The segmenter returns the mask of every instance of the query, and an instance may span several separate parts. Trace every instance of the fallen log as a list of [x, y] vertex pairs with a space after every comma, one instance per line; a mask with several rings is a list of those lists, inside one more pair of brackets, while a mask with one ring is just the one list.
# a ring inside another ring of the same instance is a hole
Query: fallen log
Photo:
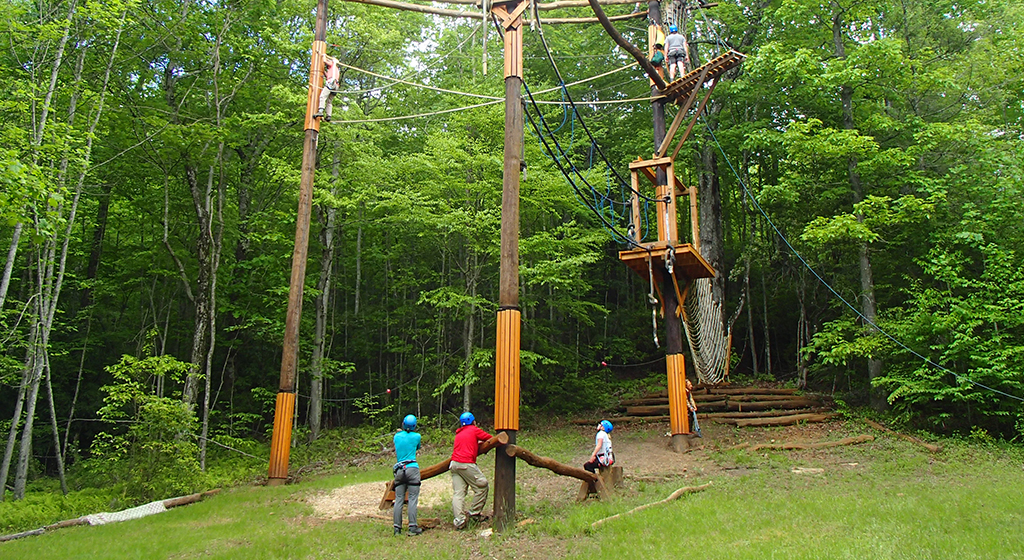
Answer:
[[794, 395], [800, 390], [788, 388], [768, 388], [746, 387], [740, 388], [709, 388], [710, 394], [729, 395], [749, 395], [753, 394], [776, 395]]
[[508, 444], [505, 448], [505, 452], [508, 456], [518, 458], [533, 466], [547, 469], [560, 475], [576, 478], [595, 487], [600, 498], [604, 499], [609, 496], [609, 491], [599, 476], [583, 469], [564, 464], [547, 457], [539, 456], [523, 448], [513, 444]]
[[0, 536], [0, 543], [24, 537], [42, 534], [51, 530], [81, 525], [94, 525], [110, 523], [139, 518], [158, 513], [168, 509], [197, 502], [207, 497], [220, 493], [220, 488], [209, 491], [158, 501], [113, 513], [99, 513], [57, 522], [37, 529], [9, 535]]
[[[610, 420], [614, 425], [630, 423], [655, 422], [660, 422], [667, 421], [671, 418], [667, 415], [659, 415], [655, 416], [631, 416], [609, 417], [603, 418]], [[601, 420], [573, 420], [571, 423], [575, 425], [582, 425], [589, 426], [594, 425]]]
[[870, 435], [861, 435], [861, 436], [845, 438], [837, 441], [830, 441], [814, 443], [794, 443], [760, 444], [750, 447], [750, 451], [756, 451], [764, 449], [798, 450], [819, 449], [847, 445], [851, 445], [869, 442], [874, 440], [874, 437]]
[[718, 419], [715, 421], [726, 423], [730, 423], [735, 420], [737, 427], [756, 427], [779, 426], [792, 425], [804, 422], [809, 423], [824, 422], [839, 415], [835, 413], [820, 413], [818, 414], [799, 414], [787, 416], [763, 418], [740, 419]]
[[624, 399], [619, 402], [619, 407], [621, 407], [655, 405], [667, 405], [669, 401], [668, 397], [641, 397], [643, 398], [629, 399]]
[[753, 411], [749, 413], [701, 413], [699, 405], [697, 408], [697, 420], [705, 419], [726, 418], [769, 418], [779, 416], [804, 415], [814, 413], [826, 413], [831, 410], [826, 406], [814, 406], [810, 408], [787, 408], [781, 411]]
[[868, 419], [864, 421], [870, 426], [881, 431], [893, 434], [902, 439], [915, 443], [924, 447], [933, 453], [937, 453], [943, 450], [941, 446], [930, 444], [916, 437], [900, 433], [888, 428], [881, 424]]
[[[508, 443], [508, 436], [506, 432], [501, 432], [491, 438], [478, 444], [478, 454], [482, 455], [494, 448]], [[450, 458], [433, 465], [429, 466], [420, 470], [420, 475], [421, 481], [437, 476], [449, 470]], [[379, 509], [383, 510], [392, 506], [395, 498], [394, 485], [394, 480], [387, 482], [383, 497], [379, 505]]]
[[603, 523], [628, 515], [632, 514], [647, 508], [663, 504], [675, 500], [684, 495], [690, 493], [694, 493], [702, 491], [711, 486], [712, 481], [700, 486], [680, 488], [671, 494], [666, 498], [657, 502], [642, 505], [623, 513], [613, 515], [596, 521], [591, 524], [591, 529], [596, 528]]
[[794, 409], [810, 407], [823, 406], [822, 402], [818, 400], [809, 398], [799, 398], [779, 401], [728, 402], [728, 409], [734, 411], [756, 411], [774, 409]]

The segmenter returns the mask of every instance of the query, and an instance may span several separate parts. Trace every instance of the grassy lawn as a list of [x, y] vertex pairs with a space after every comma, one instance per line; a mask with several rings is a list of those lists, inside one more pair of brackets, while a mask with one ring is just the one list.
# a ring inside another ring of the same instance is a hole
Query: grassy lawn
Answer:
[[[365, 559], [502, 558], [778, 558], [981, 559], [1024, 558], [1024, 451], [958, 441], [946, 441], [944, 451], [936, 455], [889, 435], [868, 444], [815, 451], [773, 451], [719, 450], [709, 436], [709, 448], [680, 458], [703, 461], [689, 478], [656, 483], [630, 479], [627, 460], [627, 484], [612, 501], [579, 503], [542, 496], [532, 480], [542, 476], [520, 465], [519, 516], [537, 521], [508, 533], [485, 538], [476, 531], [456, 532], [443, 525], [416, 538], [392, 538], [390, 523], [384, 520], [331, 520], [320, 518], [304, 498], [345, 485], [386, 480], [389, 472], [382, 462], [367, 470], [355, 470], [279, 488], [245, 487], [230, 489], [203, 502], [142, 519], [98, 527], [76, 527], [0, 544], [0, 558], [43, 560], [51, 558], [239, 558]], [[568, 427], [521, 435], [520, 443], [535, 451], [567, 462], [579, 454], [579, 432]], [[591, 522], [663, 498], [678, 487], [713, 482], [708, 490], [591, 528]], [[619, 434], [622, 447], [660, 437], [654, 428]], [[825, 469], [820, 474], [795, 474], [793, 466]], [[443, 448], [431, 450], [427, 465], [444, 456]], [[424, 513], [450, 521], [443, 507]], [[489, 477], [494, 460], [489, 457], [480, 464]], [[861, 427], [843, 427], [850, 435]]]

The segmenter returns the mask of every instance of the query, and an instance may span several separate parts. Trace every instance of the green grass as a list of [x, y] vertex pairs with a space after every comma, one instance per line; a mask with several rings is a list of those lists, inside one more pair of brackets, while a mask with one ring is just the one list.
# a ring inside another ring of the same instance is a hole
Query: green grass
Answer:
[[[1024, 558], [1024, 451], [950, 440], [941, 454], [934, 456], [904, 441], [884, 436], [873, 443], [814, 452], [709, 451], [716, 468], [707, 468], [707, 475], [667, 484], [633, 482], [611, 501], [580, 504], [546, 499], [529, 484], [521, 484], [519, 514], [534, 518], [536, 523], [486, 540], [473, 532], [434, 529], [417, 538], [392, 538], [389, 521], [329, 521], [317, 518], [303, 499], [308, 494], [350, 484], [387, 479], [386, 465], [275, 488], [243, 487], [228, 490], [201, 503], [138, 520], [98, 527], [77, 527], [0, 544], [0, 558], [43, 560], [51, 558], [102, 559], [112, 558], [339, 559], [529, 558], [760, 559], [983, 559]], [[520, 443], [541, 454], [567, 461], [579, 443], [578, 428], [561, 427], [540, 433], [520, 434]], [[680, 486], [713, 481], [708, 490], [605, 523], [592, 531], [591, 522], [663, 498]], [[821, 475], [793, 474], [794, 465], [825, 468]], [[437, 447], [423, 463], [432, 464], [446, 451]], [[493, 467], [490, 455], [480, 463], [486, 473]], [[733, 466], [743, 467], [741, 472], [720, 469]], [[630, 437], [648, 437], [639, 431]]]

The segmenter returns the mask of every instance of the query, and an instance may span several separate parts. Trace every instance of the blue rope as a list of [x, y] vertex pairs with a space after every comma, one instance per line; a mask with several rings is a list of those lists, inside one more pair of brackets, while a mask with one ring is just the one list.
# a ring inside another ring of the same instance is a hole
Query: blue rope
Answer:
[[952, 375], [959, 381], [965, 380], [971, 384], [1012, 399], [1024, 402], [1024, 398], [1013, 395], [973, 380], [934, 362], [925, 356], [917, 352], [898, 340], [865, 316], [854, 306], [844, 298], [820, 275], [811, 266], [793, 246], [769, 217], [752, 194], [733, 166], [710, 126], [702, 115], [701, 119], [718, 148], [746, 195], [776, 233], [783, 241], [788, 248], [813, 275], [822, 284], [837, 298], [860, 318], [899, 347], [922, 360], [928, 365]]

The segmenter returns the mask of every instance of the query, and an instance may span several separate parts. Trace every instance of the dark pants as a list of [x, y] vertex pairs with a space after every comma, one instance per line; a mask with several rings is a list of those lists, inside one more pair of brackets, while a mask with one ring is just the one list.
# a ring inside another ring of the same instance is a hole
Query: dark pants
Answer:
[[402, 526], [402, 511], [408, 493], [408, 519], [410, 527], [416, 526], [417, 507], [421, 481], [419, 467], [403, 467], [396, 470], [394, 481], [395, 496], [393, 512], [393, 526], [399, 530]]
[[603, 455], [596, 458], [592, 461], [590, 461], [584, 464], [583, 468], [589, 472], [596, 474], [600, 467], [606, 466], [599, 462]]

